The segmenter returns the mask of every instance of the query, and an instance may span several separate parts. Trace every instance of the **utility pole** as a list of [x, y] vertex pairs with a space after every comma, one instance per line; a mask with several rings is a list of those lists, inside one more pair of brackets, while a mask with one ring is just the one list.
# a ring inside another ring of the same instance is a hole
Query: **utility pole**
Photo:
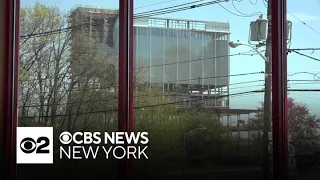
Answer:
[[269, 140], [269, 136], [268, 134], [270, 129], [272, 117], [272, 105], [271, 101], [272, 93], [271, 95], [272, 79], [271, 75], [272, 69], [272, 38], [271, 17], [271, 0], [268, 0], [267, 14], [268, 22], [268, 34], [266, 42], [266, 49], [265, 56], [267, 60], [265, 66], [265, 84], [264, 105], [264, 113], [263, 134], [263, 139], [262, 143], [263, 153], [263, 162], [262, 166], [263, 176], [262, 180], [268, 180], [273, 177], [270, 177], [270, 170], [269, 153], [268, 148]]

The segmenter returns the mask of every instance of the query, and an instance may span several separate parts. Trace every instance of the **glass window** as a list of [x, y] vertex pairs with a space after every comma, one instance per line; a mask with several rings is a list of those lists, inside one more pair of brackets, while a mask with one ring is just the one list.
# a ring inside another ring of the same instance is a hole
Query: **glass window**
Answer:
[[[279, 45], [270, 38], [274, 36], [270, 22], [272, 1], [262, 0], [210, 2], [198, 1], [187, 2], [173, 1], [151, 2], [135, 0], [134, 5], [135, 20], [143, 15], [144, 21], [140, 20], [140, 25], [134, 25], [134, 76], [134, 132], [146, 131], [150, 140], [146, 153], [149, 159], [137, 159], [133, 161], [135, 179], [223, 179], [270, 179], [273, 174], [273, 128], [273, 124], [281, 120], [272, 122], [272, 117], [276, 119], [275, 109], [284, 109], [271, 101], [279, 87], [272, 84], [280, 71], [272, 72], [272, 68], [279, 64], [273, 53], [288, 55], [288, 70], [287, 79], [288, 91], [289, 175], [291, 179], [319, 179], [317, 175], [319, 160], [319, 114], [317, 106], [319, 78], [319, 33], [319, 0], [309, 0], [307, 4], [300, 1], [288, 1], [287, 14], [288, 19], [287, 44], [288, 52], [272, 52]], [[19, 70], [19, 126], [43, 127], [54, 127], [54, 151], [58, 151], [58, 134], [64, 131], [109, 132], [118, 131], [119, 69], [119, 37], [119, 1], [81, 0], [76, 2], [53, 0], [39, 1], [21, 0]], [[66, 179], [86, 179], [117, 178], [118, 165], [116, 159], [106, 159], [102, 149], [99, 156], [95, 159], [77, 161], [61, 160], [55, 153], [53, 166], [49, 168], [42, 166], [19, 166], [18, 179], [36, 179], [40, 177], [58, 179], [62, 177]]]
[[[53, 127], [53, 164], [48, 166], [44, 165], [28, 166], [18, 165], [18, 179], [81, 179], [100, 178], [106, 174], [112, 179], [117, 178], [117, 162], [111, 159], [106, 160], [103, 150], [97, 152], [97, 158], [87, 157], [82, 153], [82, 145], [76, 150], [74, 156], [68, 157], [60, 151], [60, 145], [59, 134], [64, 131], [72, 132], [113, 132], [118, 130], [117, 102], [118, 96], [118, 34], [119, 1], [100, 1], [96, 0], [90, 1], [83, 0], [79, 1], [57, 1], [51, 0], [43, 1], [21, 0], [20, 19], [19, 85], [19, 127]], [[149, 50], [149, 45], [140, 41], [148, 41], [141, 36], [147, 31], [139, 28], [135, 33], [136, 39], [136, 51], [142, 51]], [[136, 53], [135, 59], [149, 66], [149, 56], [144, 53]], [[33, 146], [23, 146], [30, 150]], [[63, 147], [68, 155], [68, 147]], [[91, 149], [95, 151], [95, 145]], [[38, 158], [39, 161], [46, 158]], [[37, 157], [31, 160], [36, 161]]]
[[[317, 105], [319, 93], [315, 90], [319, 88], [320, 73], [319, 64], [319, 50], [314, 47], [318, 47], [320, 37], [319, 28], [320, 22], [315, 18], [319, 16], [320, 2], [316, 1], [311, 1], [306, 4], [300, 2], [288, 1], [287, 8], [287, 35], [286, 39], [288, 51], [287, 58], [287, 71], [288, 117], [289, 151], [289, 167], [290, 177], [298, 176], [299, 178], [306, 179], [316, 179], [320, 178], [319, 174], [317, 172], [318, 168], [314, 168], [315, 166], [319, 166], [320, 162], [319, 154], [320, 150], [319, 127], [319, 113]], [[302, 34], [308, 34], [308, 38], [302, 38]]]

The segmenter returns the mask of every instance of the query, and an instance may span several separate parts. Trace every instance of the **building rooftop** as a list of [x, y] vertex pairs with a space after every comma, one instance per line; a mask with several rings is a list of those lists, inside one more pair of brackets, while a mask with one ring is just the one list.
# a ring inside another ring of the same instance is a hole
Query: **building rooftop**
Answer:
[[230, 33], [230, 27], [228, 22], [223, 22], [205, 21], [197, 20], [179, 19], [165, 18], [161, 18], [155, 17], [157, 18], [151, 17], [142, 17], [138, 18], [134, 18], [134, 26], [151, 27], [163, 28], [178, 29], [192, 30], [199, 31], [208, 31], [219, 32]]
[[88, 12], [95, 13], [109, 13], [107, 14], [114, 13], [118, 13], [118, 9], [105, 9], [99, 8], [83, 7], [78, 7], [71, 9], [71, 14], [75, 12], [86, 12], [90, 13]]

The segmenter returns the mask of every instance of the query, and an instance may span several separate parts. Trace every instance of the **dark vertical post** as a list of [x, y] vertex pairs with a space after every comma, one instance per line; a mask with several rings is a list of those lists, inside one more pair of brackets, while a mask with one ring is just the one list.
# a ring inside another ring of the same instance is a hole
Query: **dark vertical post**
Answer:
[[4, 154], [6, 171], [6, 177], [11, 180], [17, 180], [16, 173], [16, 139], [17, 117], [18, 77], [18, 68], [19, 46], [19, 38], [20, 34], [19, 32], [20, 0], [13, 0], [15, 1], [5, 0], [5, 20], [7, 25], [5, 29], [5, 40], [4, 40], [6, 48], [4, 56], [4, 66], [5, 68], [3, 74], [5, 87], [4, 94], [4, 115], [5, 141], [5, 150]]
[[14, 36], [13, 40], [15, 44], [14, 51], [15, 57], [14, 55], [13, 62], [13, 78], [14, 76], [13, 82], [12, 109], [13, 107], [12, 132], [12, 137], [11, 141], [12, 145], [12, 152], [11, 150], [12, 156], [12, 163], [11, 170], [12, 178], [10, 179], [14, 180], [18, 179], [17, 176], [17, 166], [16, 161], [17, 163], [16, 156], [16, 136], [18, 124], [18, 99], [19, 79], [19, 59], [20, 39], [20, 0], [15, 0], [14, 9], [14, 15], [15, 13], [14, 20], [15, 25], [14, 28]]
[[272, 66], [272, 83], [273, 90], [272, 88], [273, 109], [274, 109], [272, 118], [273, 124], [273, 180], [288, 180], [288, 135], [287, 104], [287, 49], [286, 45], [287, 35], [286, 4], [286, 0], [281, 1], [271, 1], [272, 11], [272, 57], [273, 61]]
[[[128, 128], [128, 132], [133, 132], [134, 130], [134, 112], [133, 108], [134, 80], [134, 31], [133, 20], [134, 0], [128, 0], [129, 2], [129, 25], [130, 23], [129, 30], [129, 55], [129, 59], [128, 57], [129, 65], [129, 111]], [[131, 180], [135, 179], [134, 178], [133, 173], [134, 175], [133, 168], [133, 160], [131, 157], [129, 160], [129, 172], [128, 170], [129, 178]]]
[[3, 64], [2, 77], [4, 81], [4, 85], [3, 102], [3, 115], [2, 119], [4, 124], [4, 150], [3, 157], [4, 159], [5, 175], [5, 179], [16, 180], [16, 140], [17, 114], [18, 80], [18, 68], [19, 46], [19, 35], [20, 37], [19, 28], [20, 0], [5, 0], [4, 3], [5, 10], [4, 13], [4, 18], [6, 26], [4, 26], [4, 37], [5, 50], [3, 56], [4, 59]]
[[[118, 113], [118, 130], [122, 132], [131, 132], [133, 129], [133, 66], [133, 0], [120, 0], [119, 11], [119, 76]], [[119, 160], [119, 179], [123, 180], [132, 179], [132, 160]]]

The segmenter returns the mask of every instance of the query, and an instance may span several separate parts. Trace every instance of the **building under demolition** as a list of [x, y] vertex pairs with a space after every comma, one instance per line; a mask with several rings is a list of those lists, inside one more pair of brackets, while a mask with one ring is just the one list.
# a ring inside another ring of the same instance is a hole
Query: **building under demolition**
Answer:
[[[229, 107], [229, 76], [230, 72], [229, 67], [229, 23], [221, 22], [211, 22], [177, 19], [151, 18], [134, 18], [134, 59], [136, 72], [142, 73], [142, 78], [141, 83], [151, 87], [157, 87], [161, 88], [163, 93], [169, 93], [176, 98], [177, 101], [182, 101], [181, 105], [187, 107], [201, 103], [205, 106], [214, 107]], [[104, 50], [117, 55], [118, 49], [118, 29], [117, 11], [113, 10], [82, 8], [78, 8], [71, 13], [70, 17], [72, 26], [78, 26], [82, 24], [89, 24], [80, 27], [82, 33], [81, 38], [88, 37], [95, 37]], [[82, 66], [74, 60], [73, 65], [74, 69], [79, 69], [86, 70], [85, 66]], [[79, 76], [83, 76], [79, 70], [73, 70], [73, 74]], [[76, 47], [79, 41], [74, 41], [72, 47]]]
[[[107, 58], [105, 58], [113, 50], [111, 48], [105, 49], [105, 47], [113, 47], [113, 32], [112, 30], [119, 14], [118, 10], [90, 8], [79, 7], [73, 10], [72, 10], [69, 16], [69, 23], [72, 28], [71, 31], [71, 43], [70, 58], [72, 79], [77, 81], [77, 88], [84, 87], [89, 84], [96, 88], [110, 86], [115, 84], [116, 78], [114, 77], [105, 77], [105, 71], [116, 71], [115, 64], [104, 60]], [[112, 80], [115, 82], [110, 82]]]
[[[144, 83], [153, 86], [160, 87], [163, 91], [174, 95], [178, 101], [183, 101], [182, 105], [189, 106], [201, 102], [204, 106], [225, 107], [229, 106], [227, 95], [229, 91], [229, 48], [228, 44], [229, 40], [229, 24], [221, 22], [211, 22], [175, 19], [151, 18], [136, 18], [134, 21], [134, 55], [135, 67], [144, 73]], [[116, 23], [114, 30], [114, 48], [117, 49], [117, 36], [118, 28]]]

